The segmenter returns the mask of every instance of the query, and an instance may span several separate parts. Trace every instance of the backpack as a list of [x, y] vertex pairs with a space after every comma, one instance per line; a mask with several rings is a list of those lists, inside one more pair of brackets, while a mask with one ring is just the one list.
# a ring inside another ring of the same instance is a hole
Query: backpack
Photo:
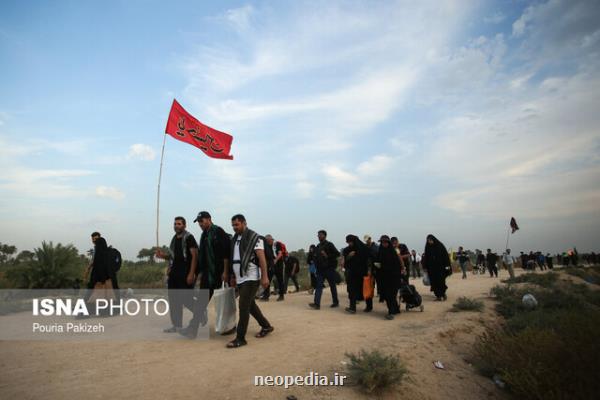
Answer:
[[279, 241], [278, 243], [280, 246], [284, 260], [285, 259], [289, 256], [289, 254], [284, 243]]
[[122, 258], [121, 253], [115, 248], [111, 247], [107, 250], [109, 250], [109, 259], [111, 271], [116, 272], [120, 270], [122, 263]]

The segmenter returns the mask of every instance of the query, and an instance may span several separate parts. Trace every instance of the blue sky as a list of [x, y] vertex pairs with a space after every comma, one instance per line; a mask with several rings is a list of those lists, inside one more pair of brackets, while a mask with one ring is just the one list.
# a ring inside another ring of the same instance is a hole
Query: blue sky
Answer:
[[[434, 233], [449, 247], [503, 249], [509, 218], [514, 215], [523, 229], [510, 238], [513, 250], [562, 251], [575, 245], [581, 250], [599, 250], [600, 194], [600, 68], [600, 4], [595, 1], [462, 1], [311, 2], [184, 2], [180, 1], [34, 2], [2, 1], [0, 10], [0, 241], [29, 250], [45, 240], [74, 244], [82, 250], [89, 248], [89, 234], [97, 229], [129, 259], [154, 243], [156, 188], [161, 143], [169, 108], [173, 98], [204, 123], [232, 134], [234, 161], [210, 160], [194, 147], [167, 138], [161, 200], [161, 242], [168, 243], [173, 217], [181, 214], [191, 221], [199, 210], [210, 210], [216, 223], [228, 228], [231, 215], [242, 211], [255, 231], [274, 234], [293, 250], [315, 242], [317, 229], [328, 229], [332, 241], [340, 246], [346, 233], [394, 234], [413, 248], [422, 249], [426, 233]], [[198, 236], [198, 226], [189, 227]]]

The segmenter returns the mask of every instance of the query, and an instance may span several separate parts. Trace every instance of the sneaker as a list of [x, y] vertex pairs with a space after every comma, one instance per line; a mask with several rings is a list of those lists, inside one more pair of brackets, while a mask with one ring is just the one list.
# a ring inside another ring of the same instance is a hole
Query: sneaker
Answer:
[[318, 310], [320, 309], [320, 305], [319, 305], [315, 303], [311, 303], [310, 302], [309, 307], [313, 309]]
[[284, 299], [284, 295], [280, 295], [277, 299], [276, 301], [283, 301]]
[[394, 319], [394, 315], [392, 314], [387, 314], [385, 317], [386, 320], [392, 320]]
[[339, 307], [339, 303], [334, 303], [330, 305], [330, 308], [335, 308]]
[[354, 309], [350, 307], [346, 307], [345, 310], [347, 312], [351, 314], [355, 314], [356, 313], [356, 309]]

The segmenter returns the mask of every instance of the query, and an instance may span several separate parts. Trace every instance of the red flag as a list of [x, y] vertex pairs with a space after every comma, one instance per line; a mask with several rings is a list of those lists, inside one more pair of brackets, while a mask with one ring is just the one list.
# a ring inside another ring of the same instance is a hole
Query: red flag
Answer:
[[512, 230], [511, 234], [512, 233], [513, 233], [518, 230], [519, 230], [519, 226], [518, 226], [516, 221], [514, 217], [511, 217], [510, 224], [510, 226]]
[[226, 133], [214, 129], [200, 122], [190, 114], [174, 99], [167, 123], [165, 132], [174, 138], [192, 145], [200, 149], [210, 157], [215, 158], [232, 160], [233, 156], [229, 154], [233, 137]]

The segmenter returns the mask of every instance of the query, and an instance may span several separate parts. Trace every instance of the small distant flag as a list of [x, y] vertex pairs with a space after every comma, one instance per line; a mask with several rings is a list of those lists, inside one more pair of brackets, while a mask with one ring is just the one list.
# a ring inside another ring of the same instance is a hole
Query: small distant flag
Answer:
[[519, 231], [519, 227], [514, 217], [511, 217], [510, 223], [511, 231], [512, 229], [511, 234], [514, 234], [518, 229]]
[[170, 113], [165, 132], [174, 138], [192, 145], [202, 150], [208, 156], [214, 158], [232, 160], [233, 158], [230, 152], [233, 137], [226, 133], [217, 130], [205, 125], [191, 115], [174, 99]]

